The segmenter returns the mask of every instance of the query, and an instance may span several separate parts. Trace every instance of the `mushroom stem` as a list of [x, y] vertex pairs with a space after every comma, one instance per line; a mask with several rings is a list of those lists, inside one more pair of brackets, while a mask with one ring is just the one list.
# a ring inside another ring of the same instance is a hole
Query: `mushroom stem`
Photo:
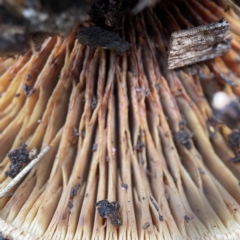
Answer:
[[16, 184], [20, 182], [23, 177], [36, 165], [45, 154], [49, 151], [50, 147], [48, 146], [46, 146], [35, 159], [34, 159], [18, 174], [5, 188], [1, 191], [0, 192], [0, 199], [4, 197], [9, 190], [13, 188]]

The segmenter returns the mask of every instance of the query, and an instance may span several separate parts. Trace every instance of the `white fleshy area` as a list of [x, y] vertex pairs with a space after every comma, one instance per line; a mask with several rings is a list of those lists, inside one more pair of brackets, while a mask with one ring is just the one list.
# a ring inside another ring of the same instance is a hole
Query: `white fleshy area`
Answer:
[[[4, 220], [0, 219], [0, 234], [4, 235], [2, 236], [9, 239], [10, 240], [47, 240], [47, 239], [39, 237], [36, 237], [30, 234], [24, 232], [11, 226], [11, 225], [5, 222]], [[224, 239], [233, 240], [239, 240], [240, 238], [240, 229], [234, 232], [222, 235], [217, 235], [210, 237], [197, 238], [196, 240], [226, 240]]]
[[40, 237], [36, 237], [30, 234], [24, 232], [18, 229], [13, 227], [9, 224], [4, 221], [5, 220], [0, 219], [0, 234], [4, 235], [2, 236], [10, 240], [45, 240], [45, 239]]

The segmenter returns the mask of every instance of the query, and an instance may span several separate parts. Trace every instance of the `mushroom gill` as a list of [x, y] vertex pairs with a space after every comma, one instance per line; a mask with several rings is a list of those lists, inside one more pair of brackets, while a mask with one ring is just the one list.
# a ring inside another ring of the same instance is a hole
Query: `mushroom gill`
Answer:
[[[227, 6], [221, 1], [196, 0], [162, 1], [153, 8], [148, 8], [136, 15], [127, 14], [122, 20], [120, 31], [121, 37], [131, 44], [129, 51], [123, 53], [82, 45], [76, 40], [77, 28], [65, 39], [59, 36], [47, 38], [39, 52], [29, 53], [15, 60], [1, 59], [0, 80], [0, 189], [4, 188], [12, 179], [4, 174], [10, 168], [9, 152], [20, 147], [24, 143], [28, 151], [34, 148], [39, 152], [49, 144], [50, 149], [47, 153], [19, 184], [0, 200], [0, 234], [11, 239], [65, 239], [225, 239], [240, 239], [240, 150], [239, 115], [234, 121], [234, 127], [227, 121], [223, 121], [222, 115], [217, 115], [212, 103], [216, 93], [221, 92], [238, 105], [240, 94], [240, 19], [231, 9], [226, 11]], [[232, 36], [231, 49], [224, 56], [175, 70], [166, 70], [167, 47], [171, 32], [217, 21], [223, 17], [229, 22]], [[122, 225], [117, 228], [112, 224], [109, 218], [101, 218], [94, 204], [105, 199], [111, 202], [117, 201], [120, 206], [119, 212], [122, 218]]]

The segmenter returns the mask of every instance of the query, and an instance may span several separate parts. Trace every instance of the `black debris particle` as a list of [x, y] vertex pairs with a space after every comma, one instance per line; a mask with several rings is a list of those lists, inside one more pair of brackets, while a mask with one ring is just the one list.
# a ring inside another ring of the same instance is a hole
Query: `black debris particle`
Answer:
[[207, 80], [207, 76], [203, 73], [202, 69], [199, 69], [198, 72], [198, 76], [200, 80]]
[[135, 78], [137, 75], [136, 70], [131, 67], [130, 70], [130, 71], [133, 75]]
[[5, 172], [6, 176], [13, 178], [19, 173], [23, 165], [23, 163], [25, 163], [29, 162], [29, 155], [27, 150], [26, 149], [27, 145], [23, 143], [21, 143], [20, 148], [17, 148], [8, 153], [8, 158], [9, 158], [11, 163], [10, 168], [10, 170], [8, 170]]
[[77, 193], [78, 189], [80, 188], [80, 184], [76, 184], [71, 190], [70, 195], [70, 197], [74, 197]]
[[31, 80], [32, 77], [31, 74], [27, 74], [26, 77], [27, 82], [28, 81]]
[[89, 10], [89, 15], [91, 18], [91, 19], [96, 25], [104, 28], [105, 27], [115, 29], [117, 29], [119, 20], [120, 14], [119, 10], [118, 10], [116, 1], [101, 0], [96, 2], [91, 6], [90, 12]]
[[226, 12], [230, 10], [230, 6], [228, 5], [224, 10], [224, 12]]
[[[195, 65], [189, 65], [188, 68], [189, 73], [193, 76], [197, 74], [197, 69]], [[179, 73], [179, 69], [177, 69], [176, 72]]]
[[108, 217], [110, 220], [112, 225], [115, 225], [113, 226], [118, 227], [122, 225], [122, 219], [119, 213], [118, 212], [114, 212], [113, 214], [113, 212], [109, 214]]
[[184, 129], [176, 133], [176, 138], [179, 142], [181, 144], [187, 148], [187, 149], [191, 149], [192, 146], [190, 141], [191, 139], [191, 137], [188, 131]]
[[128, 189], [128, 185], [124, 183], [122, 183], [121, 186], [123, 189]]
[[215, 128], [220, 122], [219, 119], [218, 119], [214, 117], [210, 117], [212, 118], [208, 118], [207, 122], [208, 126]]
[[79, 133], [77, 128], [74, 128], [74, 136], [77, 137], [79, 136]]
[[163, 217], [159, 212], [159, 208], [156, 202], [150, 197], [151, 202], [153, 203], [154, 207], [158, 212], [159, 216], [159, 220], [162, 221], [163, 221]]
[[19, 97], [20, 95], [20, 93], [16, 93], [15, 96], [15, 97]]
[[232, 147], [236, 148], [240, 148], [240, 133], [239, 131], [235, 131], [237, 132], [234, 132], [230, 134], [229, 133], [228, 140], [229, 146]]
[[97, 106], [98, 101], [97, 100], [96, 96], [93, 96], [91, 106], [92, 110], [94, 110]]
[[240, 161], [240, 131], [238, 130], [239, 131], [232, 132], [232, 133], [228, 135], [228, 143], [230, 147], [234, 149], [236, 156], [230, 160], [235, 163]]
[[157, 211], [159, 211], [159, 207], [158, 207], [157, 203], [155, 203], [153, 199], [150, 197], [150, 199], [154, 206]]
[[226, 75], [222, 73], [218, 73], [219, 77], [226, 83], [232, 86], [237, 86], [237, 84], [230, 78]]
[[159, 214], [159, 220], [162, 221], [163, 221], [163, 216]]
[[228, 104], [224, 107], [219, 109], [213, 109], [213, 113], [215, 118], [222, 122], [232, 129], [234, 129], [238, 128], [240, 117], [240, 110], [239, 99], [237, 100], [233, 100]]
[[198, 168], [199, 173], [204, 174], [205, 174], [205, 173], [202, 168]]
[[156, 210], [159, 211], [158, 205], [153, 201], [152, 202]]
[[118, 202], [111, 202], [111, 203], [107, 200], [102, 200], [98, 202], [95, 205], [97, 208], [99, 215], [104, 218], [108, 218], [115, 227], [118, 227], [122, 225], [122, 219], [119, 213], [120, 206]]
[[36, 92], [36, 88], [32, 88], [32, 91], [31, 89], [30, 94], [35, 93]]
[[9, 197], [12, 197], [13, 195], [13, 193], [8, 194]]
[[234, 163], [236, 163], [240, 161], [240, 151], [238, 151], [237, 154], [238, 155], [230, 160]]
[[186, 121], [182, 115], [182, 119], [183, 120], [179, 121], [179, 125], [181, 129], [182, 128], [186, 126]]
[[145, 95], [147, 98], [150, 94], [150, 89], [146, 88], [144, 91], [145, 93]]
[[159, 91], [159, 84], [155, 84], [154, 86], [157, 91]]
[[74, 205], [72, 205], [74, 204], [70, 202], [68, 205], [69, 208], [72, 209]]
[[30, 86], [25, 83], [23, 85], [23, 91], [26, 96], [29, 96], [30, 93], [32, 88], [30, 87], [32, 86]]
[[139, 135], [136, 146], [134, 148], [138, 151], [142, 151], [143, 147], [145, 146], [141, 140], [141, 138]]
[[119, 206], [118, 202], [113, 202], [111, 203], [107, 200], [102, 200], [98, 202], [95, 205], [97, 208], [99, 215], [104, 218], [107, 218], [110, 213], [116, 211], [118, 211], [120, 208], [120, 204]]
[[82, 131], [83, 132], [81, 132], [83, 137], [87, 136], [86, 135], [86, 132], [84, 128]]
[[144, 229], [148, 228], [150, 225], [150, 224], [151, 223], [147, 222], [141, 227]]
[[93, 144], [92, 151], [96, 151], [98, 146], [97, 144]]
[[91, 47], [98, 47], [122, 52], [128, 50], [130, 46], [130, 44], [122, 39], [117, 33], [102, 29], [103, 28], [97, 27], [91, 27], [87, 28], [83, 28], [78, 31], [78, 35], [77, 36], [79, 43], [87, 45]]
[[184, 218], [184, 220], [188, 223], [190, 220], [189, 216], [185, 215]]

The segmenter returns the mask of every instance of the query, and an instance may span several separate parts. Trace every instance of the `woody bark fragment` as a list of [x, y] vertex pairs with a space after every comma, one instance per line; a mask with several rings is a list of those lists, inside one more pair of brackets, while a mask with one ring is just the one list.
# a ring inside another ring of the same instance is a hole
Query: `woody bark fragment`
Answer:
[[195, 63], [205, 61], [220, 56], [228, 52], [230, 48], [231, 35], [230, 34], [229, 23], [223, 18], [216, 22], [206, 25], [196, 27], [185, 30], [179, 31], [172, 33], [170, 41], [169, 49], [168, 64], [168, 69], [173, 69], [181, 67]]

